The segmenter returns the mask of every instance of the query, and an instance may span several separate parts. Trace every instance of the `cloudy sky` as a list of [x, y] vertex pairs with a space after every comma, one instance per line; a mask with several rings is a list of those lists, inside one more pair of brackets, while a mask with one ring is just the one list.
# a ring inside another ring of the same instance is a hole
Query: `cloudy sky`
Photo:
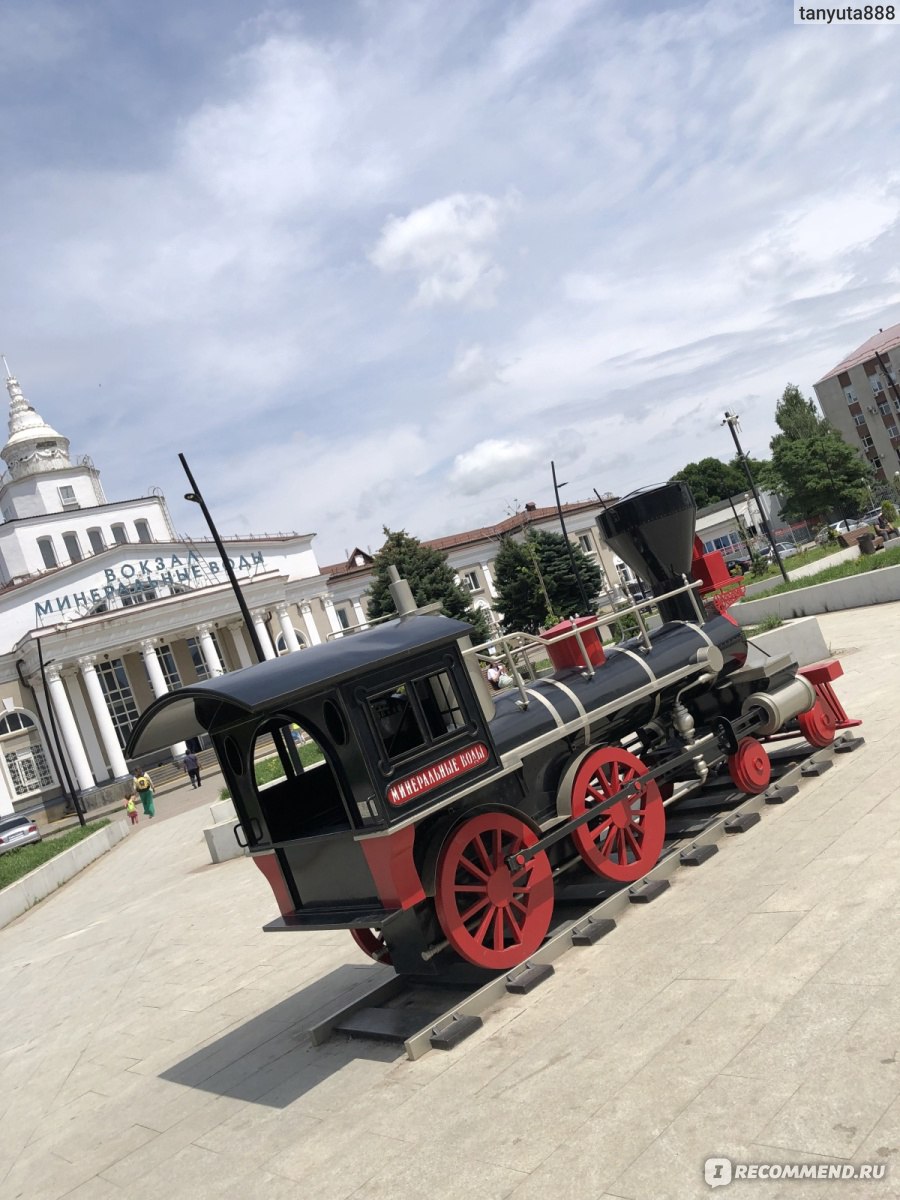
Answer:
[[333, 562], [354, 545], [378, 547], [384, 523], [427, 538], [499, 520], [526, 501], [551, 502], [551, 458], [571, 500], [660, 482], [692, 458], [731, 454], [723, 409], [739, 411], [748, 450], [765, 454], [776, 400], [788, 380], [805, 389], [876, 329], [900, 321], [900, 167], [897, 160], [900, 32], [871, 27], [795, 27], [789, 0], [490, 0], [300, 0], [271, 8], [245, 0], [157, 0], [151, 8], [118, 0], [5, 0], [0, 16], [4, 63], [0, 125], [0, 345], [34, 407], [99, 466], [110, 499], [164, 489], [179, 530], [202, 533], [176, 458], [184, 450], [223, 532], [316, 531], [320, 562]]

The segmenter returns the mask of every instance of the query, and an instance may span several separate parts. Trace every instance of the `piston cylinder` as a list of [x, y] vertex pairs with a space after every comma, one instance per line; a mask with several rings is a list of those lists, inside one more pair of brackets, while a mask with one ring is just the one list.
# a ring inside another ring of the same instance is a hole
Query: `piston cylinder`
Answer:
[[742, 706], [742, 711], [745, 715], [754, 708], [762, 710], [766, 717], [765, 723], [759, 727], [758, 732], [763, 735], [775, 733], [794, 717], [811, 709], [815, 703], [816, 695], [812, 685], [803, 676], [797, 676], [788, 684], [771, 692], [756, 692], [747, 697]]

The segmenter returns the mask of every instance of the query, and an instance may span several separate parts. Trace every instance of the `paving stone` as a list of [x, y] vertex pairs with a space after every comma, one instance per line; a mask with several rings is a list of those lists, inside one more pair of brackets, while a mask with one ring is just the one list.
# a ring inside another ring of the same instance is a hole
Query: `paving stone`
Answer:
[[[900, 604], [821, 618], [831, 644], [857, 647], [837, 688], [849, 711], [866, 717], [867, 746], [816, 779], [696, 872], [681, 872], [659, 904], [625, 914], [614, 934], [593, 948], [569, 952], [544, 988], [497, 1003], [478, 1032], [452, 1052], [409, 1062], [394, 1048], [339, 1039], [315, 1048], [306, 1035], [311, 1022], [385, 973], [363, 958], [343, 930], [292, 937], [262, 934], [275, 909], [266, 883], [245, 859], [210, 867], [202, 838], [204, 808], [149, 825], [0, 934], [0, 973], [6, 1034], [0, 1056], [0, 1194], [4, 1200], [169, 1200], [178, 1196], [321, 1200], [463, 1194], [489, 1197], [656, 1200], [707, 1195], [701, 1160], [716, 1149], [748, 1160], [885, 1161], [900, 1167], [900, 807], [896, 721]], [[827, 1183], [765, 1184], [753, 1184], [753, 1200], [830, 1195]], [[841, 1200], [891, 1194], [891, 1186], [840, 1184]]]
[[720, 1075], [712, 1079], [707, 1086], [689, 1101], [651, 1144], [607, 1187], [610, 1192], [652, 1197], [656, 1200], [683, 1200], [684, 1196], [709, 1194], [702, 1174], [706, 1158], [724, 1156], [740, 1158], [756, 1133], [792, 1095], [792, 1084], [774, 1084], [769, 1080], [741, 1080]]

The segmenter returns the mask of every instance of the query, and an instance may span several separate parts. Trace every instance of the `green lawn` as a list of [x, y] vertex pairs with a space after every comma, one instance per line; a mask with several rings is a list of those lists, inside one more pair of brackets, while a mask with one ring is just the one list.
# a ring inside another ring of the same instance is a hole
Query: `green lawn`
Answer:
[[[835, 543], [830, 543], [822, 546], [816, 546], [789, 558], [783, 560], [786, 569], [789, 573], [793, 570], [828, 557], [840, 551], [842, 547]], [[781, 578], [777, 563], [772, 562], [764, 573], [757, 576], [751, 576], [748, 571], [744, 578], [746, 583], [755, 583], [775, 577]]]
[[42, 842], [29, 844], [0, 855], [0, 888], [7, 887], [31, 871], [40, 866], [63, 851], [68, 849], [110, 823], [109, 819], [102, 819], [88, 823], [85, 827], [77, 827], [55, 835], [46, 836]]
[[[283, 767], [277, 755], [264, 758], [255, 761], [255, 777], [257, 785], [263, 785], [285, 775]], [[322, 760], [323, 756], [319, 746], [313, 742], [302, 743], [298, 748], [300, 760], [304, 768]], [[220, 800], [230, 799], [231, 793], [227, 787], [220, 790]]]
[[752, 596], [752, 600], [799, 589], [834, 580], [844, 578], [890, 566], [900, 565], [900, 546], [892, 546], [873, 555], [861, 555], [857, 558], [828, 567], [814, 575], [786, 583], [783, 582], [763, 593]]

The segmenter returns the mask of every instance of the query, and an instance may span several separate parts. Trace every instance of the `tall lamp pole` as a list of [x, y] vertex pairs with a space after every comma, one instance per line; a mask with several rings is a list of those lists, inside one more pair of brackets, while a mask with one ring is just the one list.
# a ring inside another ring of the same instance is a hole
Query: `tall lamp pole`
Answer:
[[738, 416], [726, 411], [722, 423], [728, 426], [735, 445], [737, 456], [739, 458], [758, 508], [762, 525], [767, 538], [772, 548], [774, 557], [785, 582], [790, 581], [767, 519], [758, 490], [737, 433]]
[[590, 604], [580, 575], [578, 571], [571, 542], [569, 541], [563, 515], [559, 492], [560, 488], [567, 485], [558, 483], [555, 468], [555, 463], [551, 460], [551, 467], [557, 512], [571, 567], [583, 605], [583, 612], [586, 614], [590, 612]]
[[199, 505], [209, 528], [235, 596], [250, 639], [257, 657], [257, 661], [261, 663], [265, 661], [265, 655], [258, 634], [247, 607], [246, 602], [212, 517], [201, 494], [183, 453], [179, 453], [179, 459], [192, 489], [184, 498]]

